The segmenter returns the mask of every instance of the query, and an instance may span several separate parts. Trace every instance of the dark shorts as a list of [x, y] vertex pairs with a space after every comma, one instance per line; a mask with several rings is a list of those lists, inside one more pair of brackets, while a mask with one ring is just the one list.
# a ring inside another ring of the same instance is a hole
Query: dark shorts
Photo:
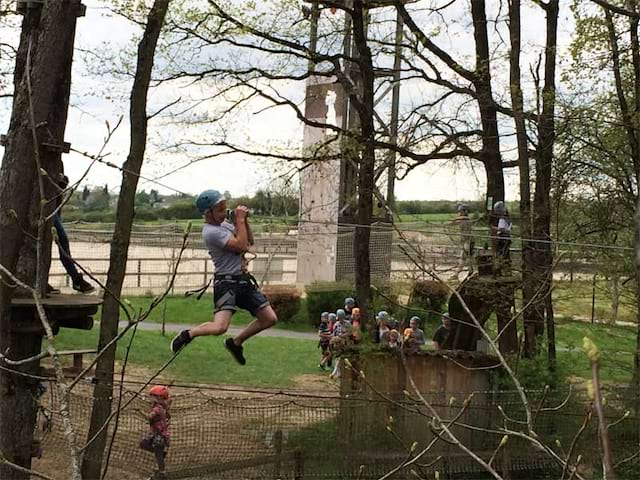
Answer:
[[214, 283], [214, 312], [225, 310], [235, 311], [242, 309], [249, 311], [252, 316], [256, 316], [258, 311], [269, 304], [269, 302], [262, 292], [258, 289], [250, 279], [243, 280], [216, 280]]
[[328, 351], [329, 347], [329, 341], [328, 339], [326, 340], [320, 340], [318, 346], [320, 348], [321, 348], [323, 354], [324, 354]]

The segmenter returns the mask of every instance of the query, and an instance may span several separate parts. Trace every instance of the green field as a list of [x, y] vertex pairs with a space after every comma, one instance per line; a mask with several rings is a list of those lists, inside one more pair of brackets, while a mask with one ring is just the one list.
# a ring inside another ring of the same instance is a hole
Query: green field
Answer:
[[[186, 348], [163, 376], [168, 381], [257, 386], [286, 387], [295, 385], [297, 376], [304, 374], [318, 374], [317, 365], [319, 353], [316, 340], [263, 337], [258, 336], [246, 344], [247, 367], [239, 367], [222, 346], [223, 338], [199, 338]], [[570, 378], [574, 380], [591, 377], [590, 364], [581, 347], [583, 337], [588, 336], [594, 340], [603, 353], [601, 363], [603, 380], [609, 382], [628, 382], [631, 378], [636, 333], [634, 328], [561, 319], [556, 324], [557, 370], [560, 379]], [[169, 345], [172, 333], [164, 337], [159, 332], [139, 331], [136, 335], [130, 359], [131, 366], [145, 369], [148, 374], [158, 368], [170, 358]], [[97, 342], [98, 326], [91, 332], [63, 329], [57, 339], [59, 349], [75, 349], [94, 348]], [[518, 362], [519, 373], [530, 384], [544, 383], [546, 371], [546, 354], [534, 362], [522, 360]], [[128, 337], [119, 343], [117, 358], [123, 359]], [[236, 326], [249, 321], [246, 314], [234, 320]], [[179, 311], [181, 302], [177, 302], [170, 308]], [[432, 326], [425, 334], [432, 337]], [[309, 331], [313, 331], [310, 326], [305, 328]], [[146, 300], [136, 299], [135, 303]]]
[[[195, 325], [206, 322], [211, 321], [213, 314], [212, 296], [210, 292], [197, 301], [194, 297], [175, 296], [168, 296], [162, 304], [152, 311], [146, 321], [154, 323], [162, 323], [163, 319], [167, 323], [174, 323]], [[299, 331], [315, 331], [307, 321], [303, 311], [292, 319], [281, 318], [275, 328]], [[146, 310], [152, 301], [154, 297], [125, 297], [131, 304], [135, 312]], [[232, 322], [233, 326], [245, 326], [253, 319], [248, 312], [242, 310], [234, 314]], [[305, 309], [304, 299], [301, 304], [301, 311]], [[101, 319], [99, 313], [95, 320]]]
[[[296, 377], [303, 374], [318, 373], [318, 357], [317, 342], [312, 340], [293, 340], [285, 338], [256, 337], [245, 344], [246, 367], [237, 364], [223, 346], [223, 337], [208, 337], [196, 339], [179, 353], [178, 357], [162, 375], [165, 382], [224, 384], [270, 387], [289, 387], [294, 385]], [[144, 368], [147, 374], [157, 371], [172, 355], [169, 349], [171, 336], [162, 336], [159, 332], [137, 331], [129, 359], [130, 365], [137, 369]], [[94, 328], [93, 332], [63, 329], [57, 338], [57, 346], [60, 350], [94, 348], [97, 342], [98, 328]], [[117, 360], [123, 360], [131, 333], [128, 333], [118, 345]]]
[[[420, 221], [440, 223], [451, 221], [456, 215], [456, 211], [449, 213], [399, 214], [398, 218], [401, 223], [422, 222]], [[255, 215], [251, 217], [251, 224], [257, 226], [269, 224], [277, 226], [289, 226], [296, 227], [298, 220], [298, 216], [284, 217], [272, 217]], [[202, 217], [191, 219], [182, 219], [174, 220], [164, 219], [144, 221], [136, 221], [136, 225], [150, 226], [157, 225], [167, 225], [176, 224], [183, 228], [190, 222], [194, 225], [199, 225], [202, 221]], [[112, 228], [113, 223], [105, 223], [93, 222], [75, 224], [73, 228], [96, 230], [103, 230]]]
[[406, 214], [398, 215], [399, 220], [401, 223], [422, 222], [427, 222], [442, 223], [447, 222], [455, 218], [456, 214], [455, 211], [451, 213], [438, 213], [416, 214]]

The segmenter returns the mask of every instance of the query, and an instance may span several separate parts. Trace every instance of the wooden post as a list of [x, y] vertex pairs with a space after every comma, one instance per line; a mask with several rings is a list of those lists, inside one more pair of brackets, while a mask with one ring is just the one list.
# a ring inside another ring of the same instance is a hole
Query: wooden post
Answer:
[[574, 255], [573, 250], [570, 254], [569, 258], [570, 264], [570, 285], [573, 285], [574, 275]]
[[204, 262], [204, 271], [203, 284], [205, 284], [205, 286], [207, 282], [208, 270], [208, 259], [205, 259]]
[[[176, 256], [175, 245], [172, 249], [172, 261], [171, 259], [172, 270], [176, 269]], [[171, 287], [171, 295], [175, 295], [175, 282], [174, 282]]]
[[304, 476], [304, 465], [303, 458], [301, 449], [294, 452], [294, 480], [302, 480]]
[[274, 476], [279, 479], [281, 469], [282, 457], [283, 435], [282, 430], [278, 430], [275, 432], [274, 439], [276, 455], [275, 469]]
[[138, 258], [137, 263], [137, 287], [141, 287], [141, 264], [142, 260]]
[[83, 368], [83, 354], [81, 353], [74, 353], [73, 356], [73, 367], [74, 371], [81, 372]]
[[593, 278], [592, 287], [592, 295], [591, 316], [591, 322], [593, 325], [595, 318], [595, 296], [596, 282], [597, 274], [594, 274]]

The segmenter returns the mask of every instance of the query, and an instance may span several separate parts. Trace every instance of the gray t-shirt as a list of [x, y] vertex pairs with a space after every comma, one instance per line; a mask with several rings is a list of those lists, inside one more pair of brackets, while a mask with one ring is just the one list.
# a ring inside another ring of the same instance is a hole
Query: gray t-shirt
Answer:
[[205, 223], [203, 227], [203, 237], [204, 243], [211, 256], [214, 263], [216, 274], [224, 274], [237, 275], [242, 273], [242, 255], [224, 248], [230, 238], [235, 234], [235, 226], [226, 220], [222, 224], [216, 225]]

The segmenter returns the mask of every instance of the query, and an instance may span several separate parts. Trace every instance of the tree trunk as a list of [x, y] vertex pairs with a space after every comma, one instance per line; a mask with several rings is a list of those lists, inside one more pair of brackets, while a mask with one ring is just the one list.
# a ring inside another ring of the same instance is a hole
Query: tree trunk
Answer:
[[[533, 275], [533, 271], [530, 239], [532, 230], [531, 225], [531, 196], [529, 158], [521, 83], [520, 55], [521, 51], [521, 0], [513, 0], [510, 3], [509, 18], [511, 46], [510, 55], [510, 87], [516, 132], [518, 155], [520, 198], [520, 203], [519, 207], [521, 220], [520, 225], [520, 230], [522, 254], [522, 273], [523, 305], [528, 305], [534, 297], [536, 286]], [[523, 313], [523, 322], [527, 347], [524, 352], [529, 352], [536, 348], [530, 345], [531, 339], [535, 338], [529, 315], [530, 309], [526, 307]]]
[[[36, 142], [41, 166], [53, 180], [62, 171], [61, 150], [43, 145], [63, 145], [67, 116], [76, 21], [79, 13], [79, 0], [64, 2], [49, 0], [40, 7], [27, 9], [23, 20], [21, 36], [14, 73], [14, 96], [10, 123], [0, 176], [0, 263], [30, 285], [46, 285], [50, 261], [51, 241], [50, 229], [45, 227], [39, 230], [43, 237], [35, 240], [40, 222], [41, 192], [39, 186], [39, 172], [36, 166]], [[0, 450], [8, 460], [26, 468], [31, 466], [31, 444], [37, 406], [33, 399], [36, 383], [26, 377], [10, 375], [4, 369], [0, 374]], [[32, 355], [40, 351], [41, 336], [18, 333], [12, 326], [10, 311], [11, 300], [15, 292], [5, 282], [0, 282], [0, 348], [4, 353], [8, 348], [14, 358]], [[0, 464], [0, 479], [28, 478], [28, 476]], [[45, 180], [43, 196], [50, 199], [58, 192]], [[38, 363], [34, 363], [17, 369], [31, 373], [37, 373]], [[27, 57], [30, 59], [31, 98], [26, 77]], [[36, 243], [40, 242], [41, 256], [39, 269], [37, 264]], [[45, 207], [45, 213], [51, 213], [52, 202]], [[32, 127], [37, 124], [35, 138]]]
[[497, 111], [493, 100], [491, 84], [490, 57], [485, 6], [485, 0], [471, 0], [471, 7], [474, 30], [476, 57], [476, 65], [474, 85], [478, 96], [478, 104], [481, 116], [482, 132], [482, 149], [480, 155], [480, 159], [485, 168], [487, 181], [487, 199], [491, 198], [493, 204], [499, 200], [504, 200], [505, 194], [503, 170], [500, 149], [498, 124], [497, 119]]
[[633, 358], [633, 380], [632, 382], [636, 389], [636, 396], [639, 400], [636, 409], [636, 414], [640, 412], [640, 195], [639, 197], [636, 209], [634, 227], [634, 243], [635, 253], [634, 264], [635, 268], [636, 298], [636, 347]]
[[[639, 22], [638, 18], [629, 17], [630, 31], [630, 38], [632, 53], [632, 58], [634, 77], [634, 110], [635, 114], [631, 121], [629, 137], [636, 181], [636, 185], [640, 185], [640, 142], [637, 125], [638, 120], [637, 113], [640, 112], [640, 43], [638, 37], [638, 32]], [[637, 388], [637, 391], [640, 395], [640, 257], [638, 257], [640, 250], [640, 192], [636, 191], [638, 207], [636, 213], [634, 244], [636, 251], [635, 265], [636, 281], [636, 296], [637, 300], [636, 311], [637, 330], [636, 339], [636, 349], [634, 355], [634, 384]], [[627, 4], [630, 9], [637, 13], [637, 2], [629, 0]]]
[[366, 15], [362, 0], [355, 0], [353, 4], [353, 28], [354, 42], [360, 62], [361, 92], [361, 98], [356, 102], [359, 118], [360, 132], [364, 142], [361, 148], [361, 154], [358, 179], [358, 197], [357, 224], [354, 237], [354, 254], [356, 266], [355, 276], [356, 294], [361, 309], [362, 329], [366, 329], [371, 304], [370, 239], [370, 231], [373, 208], [375, 158], [374, 137], [375, 133], [373, 112], [374, 102], [374, 75], [370, 49], [367, 44]]
[[[551, 246], [551, 178], [554, 155], [555, 133], [555, 84], [556, 62], [557, 28], [559, 9], [559, 0], [551, 0], [544, 6], [546, 13], [545, 78], [542, 94], [542, 110], [538, 125], [538, 147], [536, 153], [536, 185], [534, 197], [533, 220], [533, 236], [534, 244], [531, 250], [531, 262], [526, 266], [532, 270], [534, 283], [537, 295], [531, 306], [531, 315], [528, 319], [530, 328], [525, 327], [525, 334], [529, 332], [526, 354], [533, 355], [537, 340], [530, 335], [532, 329], [536, 338], [544, 334], [546, 312], [550, 314], [552, 310], [547, 308], [547, 303], [550, 302], [552, 277], [553, 252]], [[553, 318], [547, 318], [548, 340], [555, 339]], [[549, 345], [548, 352], [550, 364], [555, 362], [555, 345]]]
[[620, 277], [614, 273], [610, 279], [611, 299], [611, 323], [614, 324], [617, 322], [619, 312], [620, 298], [621, 293], [620, 288]]
[[[130, 150], [125, 164], [117, 209], [116, 223], [110, 251], [110, 264], [106, 287], [111, 294], [105, 295], [100, 328], [99, 349], [101, 349], [117, 335], [119, 316], [119, 304], [115, 298], [120, 296], [125, 274], [132, 223], [133, 223], [135, 194], [146, 147], [147, 127], [147, 97], [156, 47], [170, 0], [155, 0], [149, 14], [146, 27], [138, 47], [137, 67], [130, 99]], [[114, 344], [98, 361], [96, 369], [93, 407], [88, 439], [92, 439], [103, 426], [111, 412], [113, 385], [113, 376], [116, 347]], [[108, 431], [106, 427], [86, 449], [82, 467], [83, 478], [100, 478], [103, 456]]]

